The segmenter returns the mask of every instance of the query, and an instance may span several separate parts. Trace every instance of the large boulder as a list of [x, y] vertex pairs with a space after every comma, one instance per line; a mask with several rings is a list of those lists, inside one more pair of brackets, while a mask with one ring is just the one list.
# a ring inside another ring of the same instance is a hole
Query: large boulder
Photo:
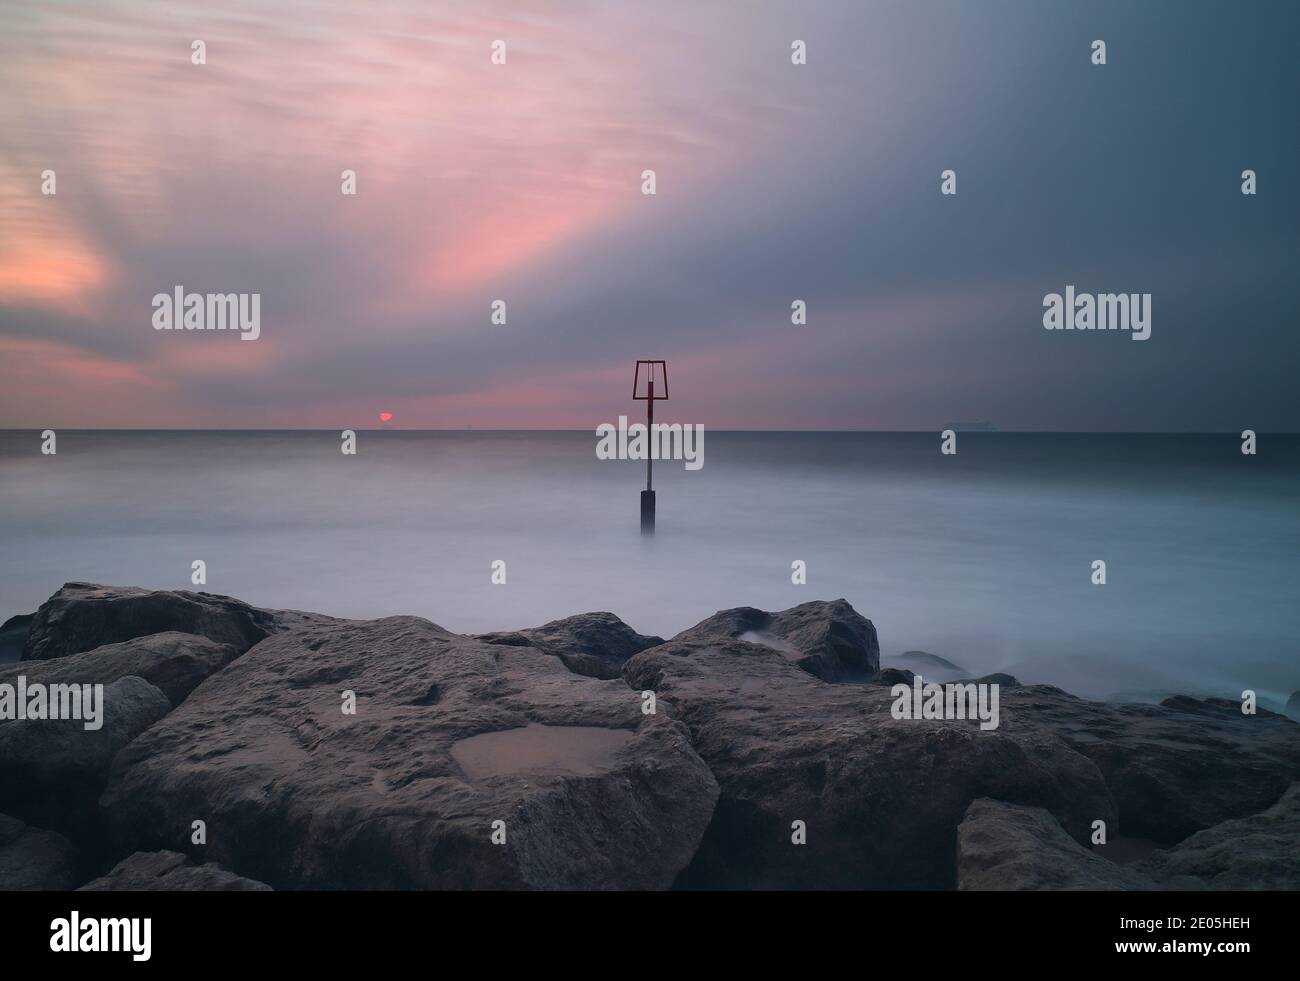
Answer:
[[663, 643], [663, 638], [639, 634], [612, 613], [597, 612], [577, 615], [547, 623], [540, 627], [508, 632], [495, 632], [478, 636], [483, 642], [505, 646], [531, 647], [559, 658], [572, 672], [594, 678], [607, 679], [620, 677], [623, 662], [638, 652]]
[[103, 788], [114, 756], [128, 743], [173, 708], [161, 690], [139, 677], [127, 676], [103, 687], [101, 728], [87, 730], [85, 720], [65, 718], [0, 721], [0, 809], [42, 826], [63, 831], [75, 840], [94, 839], [100, 827], [94, 805]]
[[721, 611], [672, 638], [676, 644], [708, 645], [737, 640], [763, 645], [778, 651], [799, 667], [818, 678], [831, 682], [868, 680], [878, 672], [880, 655], [875, 626], [843, 599], [831, 601], [813, 601], [776, 613], [745, 607]]
[[14, 684], [19, 675], [25, 676], [29, 683], [110, 683], [127, 676], [136, 676], [146, 680], [162, 691], [173, 705], [178, 704], [204, 679], [233, 660], [240, 652], [235, 646], [216, 642], [197, 634], [168, 631], [94, 648], [84, 652], [41, 661], [29, 661], [0, 666], [0, 683]]
[[[669, 886], [694, 853], [714, 808], [718, 785], [691, 746], [686, 728], [663, 708], [643, 715], [641, 696], [619, 681], [586, 678], [530, 648], [488, 644], [411, 616], [372, 621], [309, 625], [265, 639], [195, 690], [181, 706], [121, 753], [102, 802], [120, 852], [181, 846], [194, 820], [207, 822], [205, 858], [277, 888], [573, 888], [658, 889]], [[341, 711], [349, 691], [356, 696], [355, 715]]]
[[63, 836], [53, 831], [30, 827], [20, 820], [0, 813], [0, 891], [69, 890], [77, 883], [77, 859], [75, 847]]
[[219, 644], [231, 646], [242, 652], [281, 626], [275, 611], [260, 610], [233, 598], [203, 592], [150, 590], [134, 587], [110, 587], [87, 583], [67, 583], [38, 609], [27, 635], [23, 655], [25, 661], [50, 659], [83, 652], [101, 646], [168, 631], [202, 635]]
[[79, 891], [270, 891], [270, 887], [263, 883], [241, 877], [215, 863], [195, 864], [189, 856], [173, 851], [137, 852], [118, 863], [109, 873], [80, 887]]
[[1003, 729], [1012, 735], [1028, 735], [1048, 729], [1095, 763], [1102, 773], [1118, 808], [1119, 831], [1127, 837], [1145, 838], [1166, 846], [1229, 819], [1253, 814], [1271, 806], [1300, 775], [1300, 725], [1260, 708], [1255, 715], [1242, 715], [1240, 703], [1220, 699], [1168, 698], [1159, 705], [1086, 701], [1051, 686], [1027, 686], [1002, 690]]
[[1045, 809], [980, 798], [971, 804], [958, 829], [957, 844], [958, 889], [967, 890], [1063, 891], [1068, 890], [1150, 890], [1158, 887], [1152, 879], [1135, 870], [1102, 857], [1075, 841]]
[[1275, 805], [1257, 814], [1224, 822], [1197, 833], [1145, 864], [1146, 871], [1166, 878], [1193, 877], [1212, 889], [1233, 890], [1300, 890], [1300, 786], [1299, 782], [1292, 785]]
[[[825, 683], [770, 646], [738, 641], [703, 644], [674, 641], [636, 655], [625, 664], [625, 677], [635, 689], [652, 690], [690, 729], [695, 747], [717, 777], [722, 795], [696, 858], [677, 883], [684, 888], [953, 888], [956, 878], [955, 839], [958, 825], [972, 800], [987, 796], [1046, 807], [1083, 841], [1093, 819], [1114, 820], [1114, 809], [1097, 766], [1046, 730], [1015, 738], [1000, 730], [981, 731], [977, 721], [893, 719], [890, 688]], [[795, 844], [796, 821], [803, 822], [807, 844]]]

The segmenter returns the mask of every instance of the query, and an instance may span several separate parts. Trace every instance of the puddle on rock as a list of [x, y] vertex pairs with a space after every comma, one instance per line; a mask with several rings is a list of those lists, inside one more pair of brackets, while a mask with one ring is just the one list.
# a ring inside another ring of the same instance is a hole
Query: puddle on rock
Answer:
[[583, 776], [597, 774], [612, 769], [615, 753], [635, 736], [633, 731], [600, 727], [529, 725], [523, 727], [480, 734], [455, 742], [449, 751], [465, 773], [472, 779], [523, 774], [542, 776]]

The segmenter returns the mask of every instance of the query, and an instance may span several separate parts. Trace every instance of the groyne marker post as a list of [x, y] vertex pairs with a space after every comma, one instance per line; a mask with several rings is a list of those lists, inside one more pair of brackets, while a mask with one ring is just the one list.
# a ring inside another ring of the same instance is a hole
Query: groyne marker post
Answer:
[[[647, 402], [647, 475], [646, 488], [641, 493], [641, 530], [643, 534], [653, 534], [655, 530], [655, 494], [652, 484], [652, 454], [650, 450], [655, 444], [653, 437], [653, 406], [655, 401], [668, 399], [666, 360], [638, 360], [634, 374], [634, 400], [643, 400]], [[644, 364], [646, 376], [645, 395], [640, 394], [640, 374]], [[656, 365], [662, 378], [662, 389], [656, 393]]]

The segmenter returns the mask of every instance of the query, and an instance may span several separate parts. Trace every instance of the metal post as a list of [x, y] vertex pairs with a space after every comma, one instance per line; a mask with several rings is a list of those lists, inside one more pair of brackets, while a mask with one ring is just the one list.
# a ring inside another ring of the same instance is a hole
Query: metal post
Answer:
[[[655, 400], [668, 398], [666, 361], [639, 360], [634, 374], [633, 399], [647, 401], [646, 431], [647, 464], [645, 489], [641, 493], [641, 530], [644, 535], [653, 535], [655, 530], [655, 492], [653, 488], [653, 461], [652, 454], [657, 442], [653, 438], [653, 408]], [[643, 364], [647, 370], [646, 396], [638, 395], [639, 373]], [[655, 365], [660, 365], [663, 373], [663, 392], [656, 396], [655, 385]]]
[[652, 458], [648, 449], [653, 445], [651, 436], [653, 421], [654, 387], [652, 374], [648, 383], [647, 400], [647, 481], [646, 488], [641, 495], [641, 530], [643, 535], [653, 535], [655, 530], [655, 493], [652, 487]]

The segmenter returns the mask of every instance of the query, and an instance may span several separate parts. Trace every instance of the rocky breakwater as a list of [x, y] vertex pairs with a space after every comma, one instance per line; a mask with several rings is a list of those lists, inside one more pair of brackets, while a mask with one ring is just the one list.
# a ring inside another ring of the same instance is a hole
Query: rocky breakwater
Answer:
[[[1155, 706], [1089, 702], [1054, 688], [991, 675], [973, 684], [1001, 684], [999, 721], [899, 715], [894, 684], [912, 685], [909, 668], [881, 670], [876, 628], [843, 600], [807, 603], [779, 613], [743, 608], [721, 612], [667, 640], [638, 634], [611, 613], [592, 613], [506, 633], [460, 636], [416, 616], [360, 621], [253, 607], [229, 597], [74, 583], [19, 623], [25, 660], [0, 667], [0, 684], [104, 685], [104, 725], [93, 732], [67, 719], [0, 722], [0, 888], [187, 889], [333, 888], [528, 889], [805, 888], [1226, 888], [1295, 886], [1300, 725], [1278, 714], [1243, 715], [1237, 704], [1177, 697]], [[1112, 841], [1141, 837], [1151, 853], [1127, 866], [1092, 841], [1099, 821]]]

